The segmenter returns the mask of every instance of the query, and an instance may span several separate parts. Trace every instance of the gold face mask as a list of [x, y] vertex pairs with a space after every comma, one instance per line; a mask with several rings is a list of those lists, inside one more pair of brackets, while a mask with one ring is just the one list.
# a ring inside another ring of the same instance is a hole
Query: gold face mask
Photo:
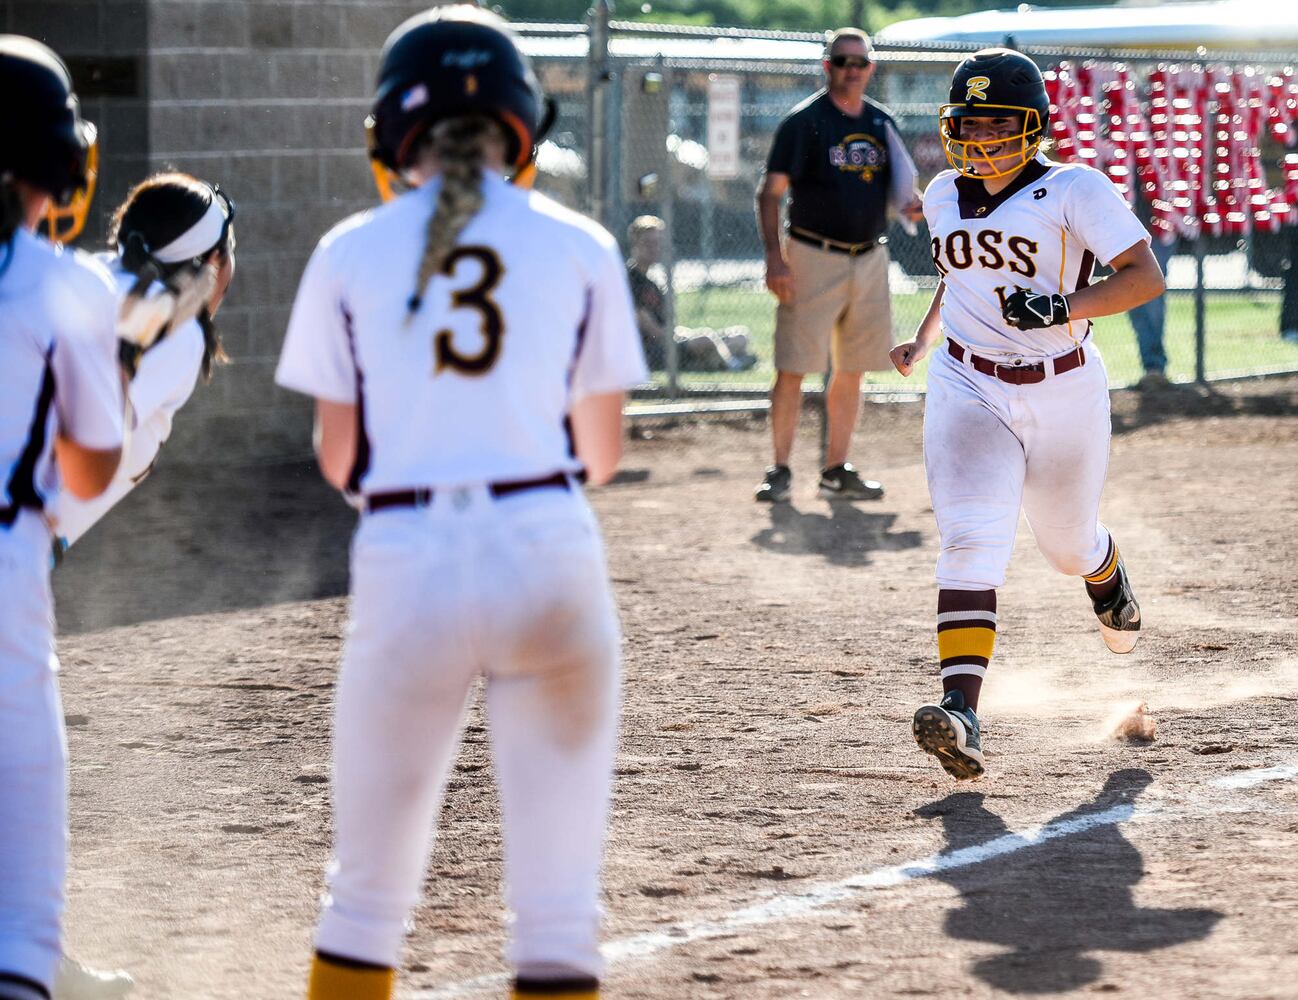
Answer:
[[405, 188], [399, 176], [380, 160], [377, 150], [376, 124], [374, 117], [371, 115], [366, 117], [364, 124], [369, 162], [375, 184], [382, 202], [388, 202]]
[[69, 243], [77, 238], [83, 230], [87, 220], [96, 185], [99, 159], [96, 133], [92, 124], [85, 122], [89, 144], [87, 149], [83, 184], [75, 190], [65, 205], [58, 205], [52, 199], [39, 226], [39, 232], [53, 243]]
[[[1044, 137], [1044, 131], [1039, 112], [1033, 108], [1019, 106], [980, 104], [946, 104], [939, 109], [940, 131], [944, 153], [949, 164], [963, 174], [988, 179], [1004, 177], [1017, 171], [1034, 158]], [[957, 115], [960, 110], [977, 117], [1020, 117], [1020, 131], [993, 140], [973, 141], [960, 139], [960, 127], [963, 116]], [[988, 154], [988, 148], [995, 146], [1006, 147], [994, 157]], [[978, 164], [988, 168], [986, 172], [975, 170]], [[1018, 150], [1012, 149], [1017, 142]]]
[[[410, 188], [396, 171], [395, 172], [382, 162], [377, 153], [376, 125], [372, 114], [365, 119], [365, 126], [368, 156], [373, 178], [381, 200], [386, 203]], [[537, 170], [534, 158], [518, 166], [510, 179], [512, 184], [530, 190], [536, 181]]]

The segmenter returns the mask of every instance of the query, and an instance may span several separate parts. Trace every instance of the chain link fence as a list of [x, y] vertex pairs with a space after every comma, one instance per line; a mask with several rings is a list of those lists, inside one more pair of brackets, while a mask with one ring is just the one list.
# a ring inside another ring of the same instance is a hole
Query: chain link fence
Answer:
[[[775, 302], [764, 286], [763, 249], [755, 221], [754, 198], [775, 129], [788, 110], [822, 86], [822, 37], [816, 34], [661, 26], [616, 21], [601, 26], [596, 15], [591, 25], [520, 25], [525, 46], [534, 59], [543, 87], [559, 106], [556, 123], [540, 152], [538, 188], [596, 217], [618, 236], [629, 254], [628, 226], [645, 215], [662, 220], [659, 258], [647, 274], [662, 289], [666, 328], [693, 331], [692, 340], [651, 352], [653, 382], [634, 395], [631, 413], [667, 419], [677, 414], [761, 415], [771, 378]], [[1164, 342], [1172, 381], [1209, 380], [1298, 370], [1298, 343], [1281, 338], [1283, 283], [1298, 245], [1298, 226], [1280, 231], [1179, 241], [1169, 263]], [[880, 45], [868, 95], [890, 109], [920, 172], [921, 186], [947, 165], [938, 139], [936, 114], [956, 63], [975, 47], [950, 44], [914, 48]], [[894, 222], [888, 231], [895, 340], [908, 340], [925, 312], [937, 282], [924, 225], [910, 235]], [[1094, 330], [1115, 388], [1135, 384], [1143, 373], [1133, 328], [1126, 315], [1097, 320]], [[1185, 54], [1028, 50], [1044, 68], [1064, 60], [1121, 60], [1137, 72], [1174, 59], [1185, 62]], [[742, 327], [755, 363], [695, 348], [707, 330], [731, 335]], [[883, 397], [921, 392], [924, 378], [867, 372], [864, 392]], [[1298, 54], [1200, 54], [1199, 61], [1275, 68], [1298, 60]], [[737, 106], [737, 142], [726, 143], [718, 102]], [[1285, 150], [1273, 142], [1263, 152], [1276, 187]]]

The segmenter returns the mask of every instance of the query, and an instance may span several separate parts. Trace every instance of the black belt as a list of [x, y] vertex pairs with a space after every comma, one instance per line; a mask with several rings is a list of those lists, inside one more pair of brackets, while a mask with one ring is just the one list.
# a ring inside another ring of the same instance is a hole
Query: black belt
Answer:
[[[964, 362], [967, 355], [971, 367], [981, 373], [1014, 385], [1033, 384], [1044, 381], [1046, 377], [1046, 362], [1027, 363], [1023, 362], [1016, 364], [996, 361], [974, 354], [948, 338], [948, 351], [958, 361]], [[1087, 363], [1082, 345], [1078, 345], [1074, 350], [1049, 360], [1054, 375], [1061, 375]]]
[[[372, 494], [365, 497], [364, 510], [369, 513], [385, 509], [426, 506], [431, 503], [435, 492], [432, 488], [418, 488]], [[548, 476], [525, 480], [495, 482], [487, 485], [492, 497], [498, 498], [525, 491], [547, 488], [558, 488], [571, 491], [570, 473], [557, 472]]]
[[849, 243], [832, 240], [804, 230], [790, 229], [788, 234], [791, 239], [810, 245], [815, 246], [825, 251], [843, 254], [854, 257], [871, 251], [885, 241], [883, 237], [860, 243]]

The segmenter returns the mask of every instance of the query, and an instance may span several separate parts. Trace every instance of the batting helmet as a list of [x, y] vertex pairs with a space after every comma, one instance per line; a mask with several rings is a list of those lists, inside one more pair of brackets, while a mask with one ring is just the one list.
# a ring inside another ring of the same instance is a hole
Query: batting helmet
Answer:
[[469, 115], [485, 115], [502, 125], [507, 144], [506, 159], [516, 171], [525, 168], [532, 158], [543, 114], [543, 99], [529, 60], [521, 51], [505, 21], [489, 12], [466, 4], [432, 9], [407, 20], [390, 35], [383, 49], [372, 113], [365, 124], [370, 135], [370, 158], [395, 173], [409, 166], [418, 138], [443, 119]]
[[[989, 48], [977, 52], [960, 63], [954, 73], [948, 102], [939, 111], [942, 139], [948, 162], [961, 172], [969, 173], [978, 161], [990, 166], [992, 160], [999, 162], [1007, 155], [1003, 152], [994, 157], [987, 156], [986, 146], [1020, 143], [1017, 160], [1009, 166], [981, 175], [997, 177], [1013, 172], [1032, 159], [1045, 136], [1049, 121], [1049, 100], [1041, 72], [1033, 61], [1019, 52], [1005, 48]], [[992, 143], [967, 141], [961, 138], [960, 119], [968, 117], [1008, 117], [1012, 115], [1021, 118], [1018, 133]]]
[[8, 174], [47, 192], [63, 212], [55, 212], [49, 220], [54, 238], [69, 239], [76, 235], [84, 224], [93, 190], [96, 158], [96, 127], [82, 119], [68, 69], [55, 53], [40, 42], [19, 35], [0, 35], [0, 135], [5, 136], [0, 148], [0, 175]]

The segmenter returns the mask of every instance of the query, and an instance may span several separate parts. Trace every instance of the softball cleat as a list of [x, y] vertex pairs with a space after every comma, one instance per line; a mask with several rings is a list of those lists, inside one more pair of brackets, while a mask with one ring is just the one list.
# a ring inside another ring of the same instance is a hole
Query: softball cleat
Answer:
[[1121, 556], [1119, 556], [1117, 568], [1118, 584], [1114, 592], [1105, 600], [1092, 602], [1103, 640], [1110, 651], [1120, 654], [1130, 653], [1135, 647], [1139, 638], [1141, 623], [1140, 610], [1133, 593]]
[[118, 1000], [127, 996], [134, 986], [133, 978], [122, 970], [104, 972], [92, 969], [73, 959], [64, 956], [60, 960], [53, 995], [54, 1000]]
[[913, 722], [913, 735], [919, 747], [936, 758], [946, 772], [958, 780], [976, 780], [985, 773], [985, 760], [982, 752], [979, 722], [973, 710], [966, 707], [963, 694], [957, 689], [946, 693], [940, 704], [923, 705], [916, 711]]

